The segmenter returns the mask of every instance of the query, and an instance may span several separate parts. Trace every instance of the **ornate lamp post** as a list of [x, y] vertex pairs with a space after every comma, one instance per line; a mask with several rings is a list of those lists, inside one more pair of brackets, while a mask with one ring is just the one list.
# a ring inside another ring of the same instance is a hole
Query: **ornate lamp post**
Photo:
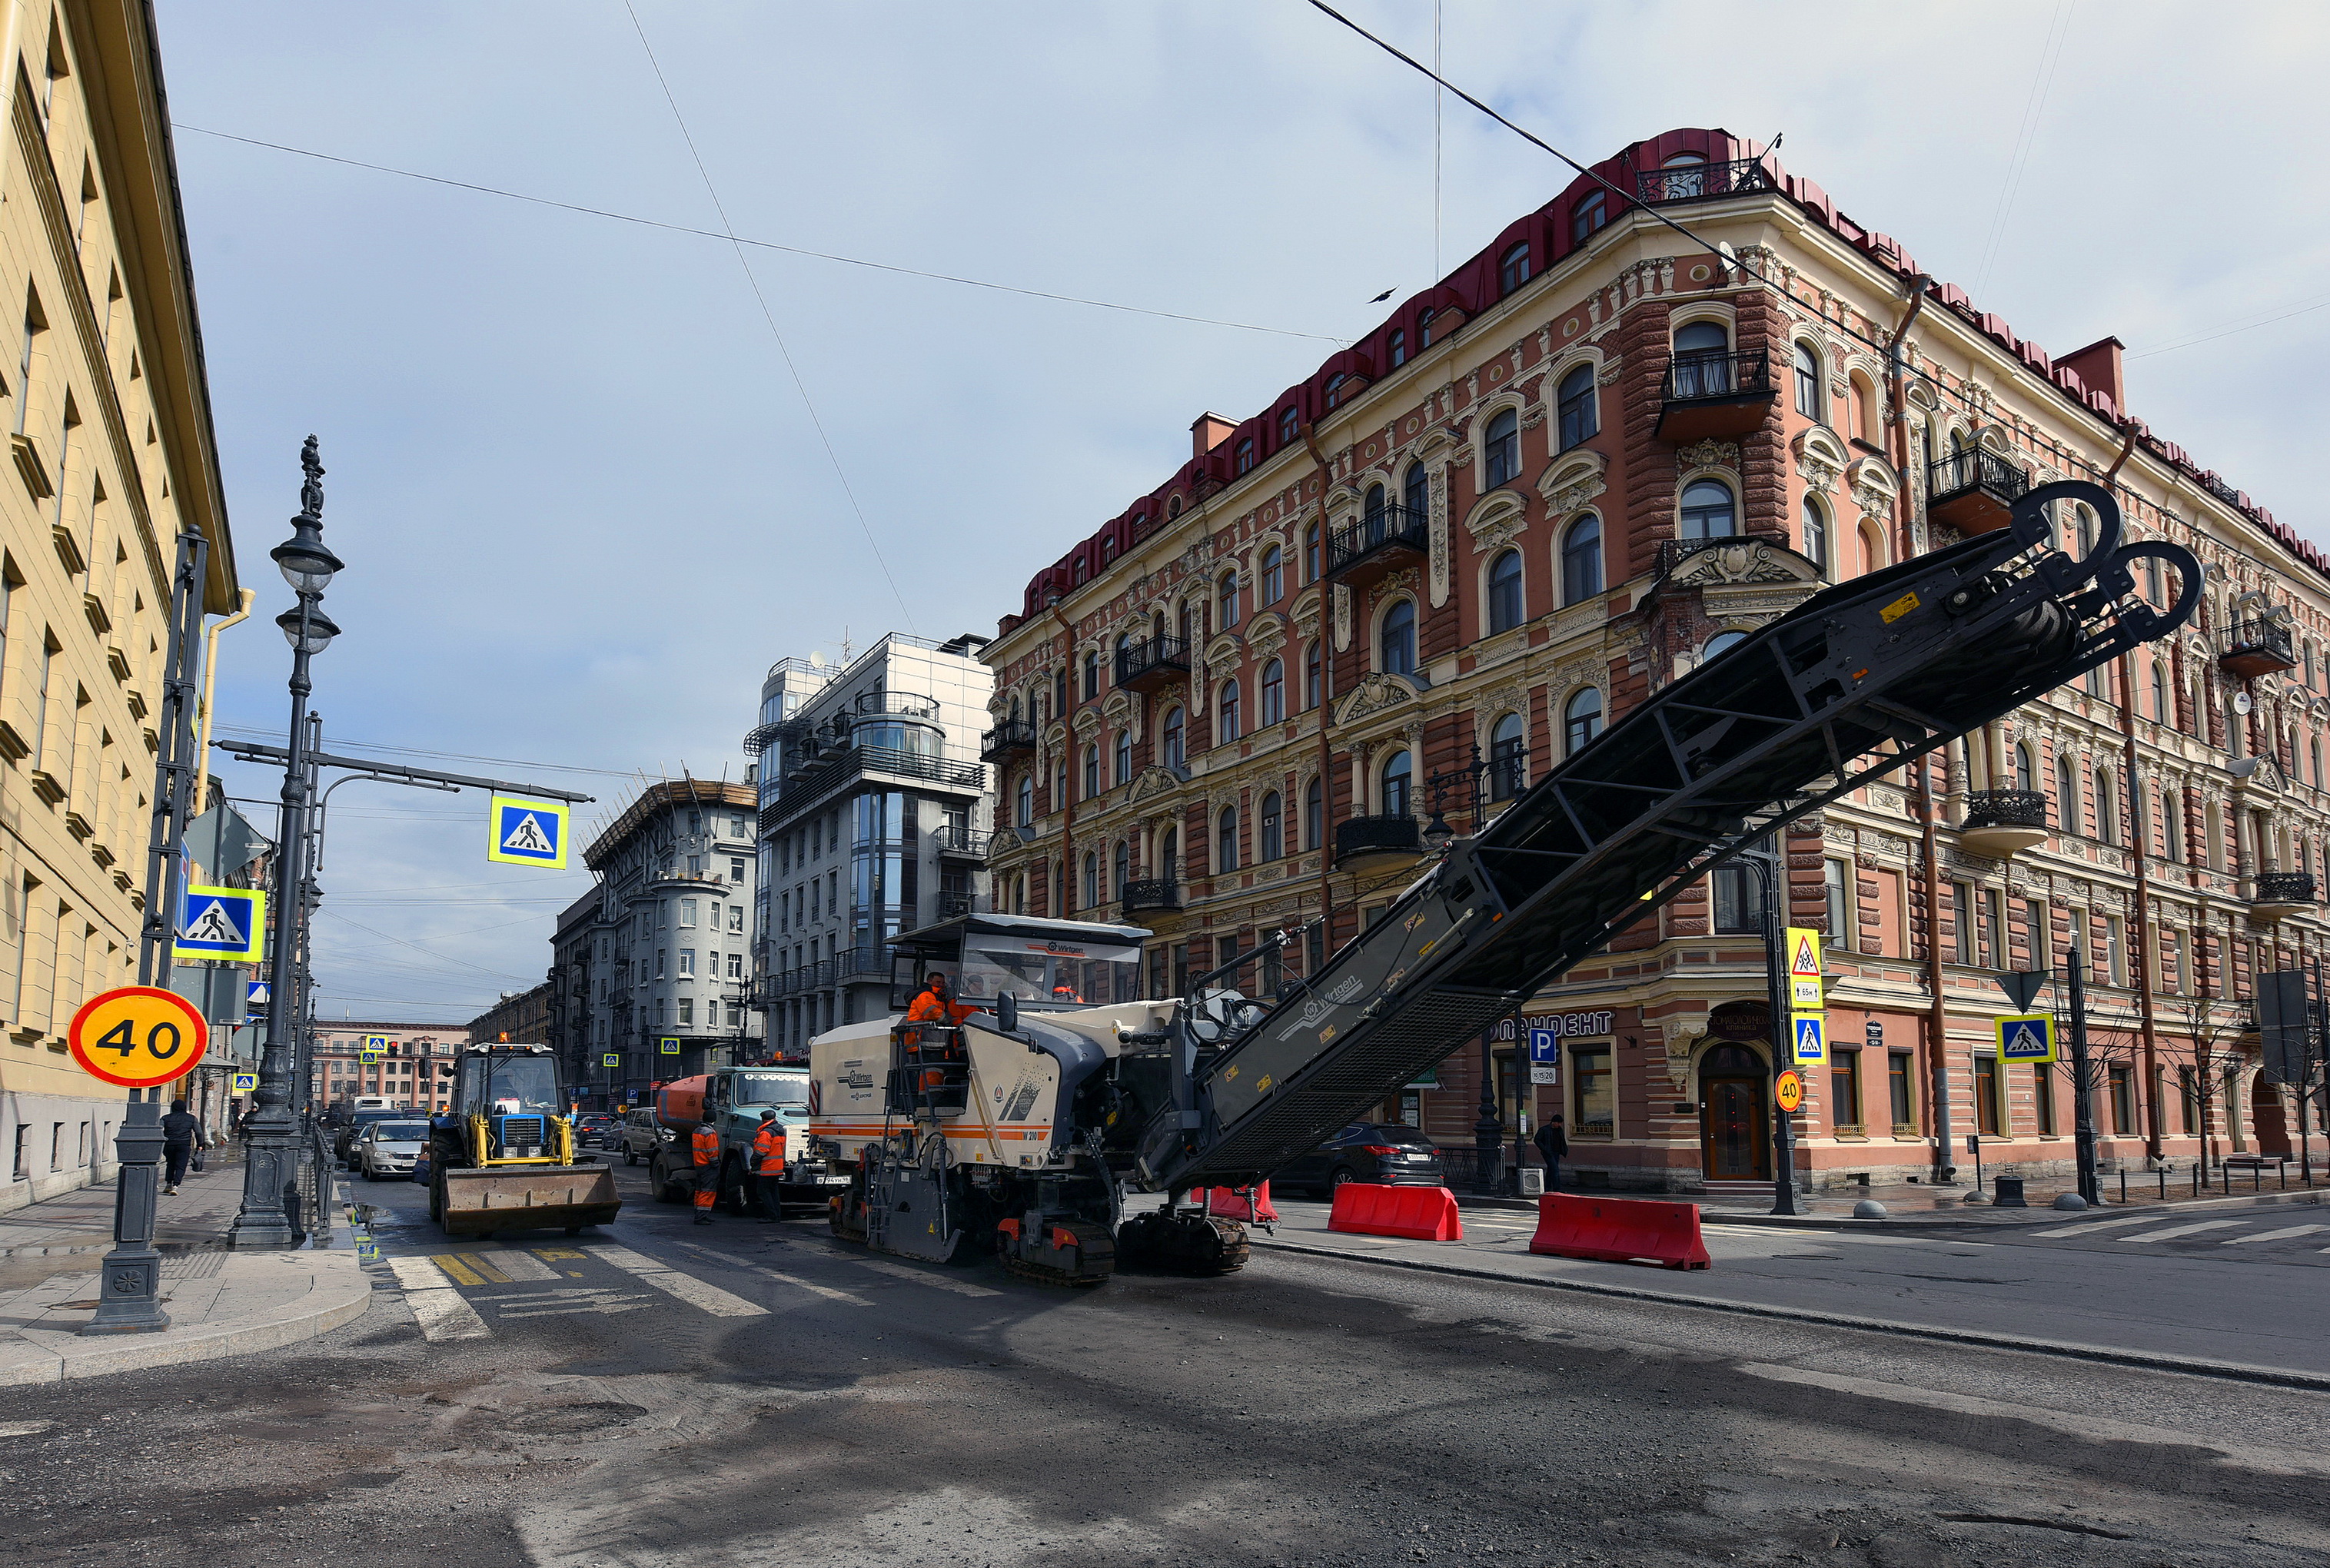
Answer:
[[320, 514], [324, 500], [317, 439], [310, 435], [302, 448], [301, 511], [292, 521], [293, 537], [269, 553], [297, 595], [297, 607], [276, 619], [293, 649], [289, 754], [280, 794], [281, 817], [276, 858], [276, 912], [268, 1039], [261, 1062], [256, 1108], [246, 1125], [246, 1175], [242, 1205], [229, 1236], [230, 1246], [290, 1247], [297, 1240], [285, 1196], [296, 1180], [298, 1157], [291, 1102], [296, 1037], [307, 1025], [298, 959], [306, 914], [304, 895], [308, 757], [307, 701], [312, 690], [308, 662], [340, 629], [319, 609], [324, 590], [343, 564], [320, 540]]

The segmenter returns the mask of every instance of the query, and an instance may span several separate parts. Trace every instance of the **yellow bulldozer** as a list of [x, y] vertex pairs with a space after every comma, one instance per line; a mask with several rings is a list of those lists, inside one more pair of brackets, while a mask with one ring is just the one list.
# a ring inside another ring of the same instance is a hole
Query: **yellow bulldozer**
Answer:
[[476, 1237], [505, 1231], [558, 1229], [575, 1236], [584, 1226], [611, 1223], [620, 1207], [611, 1168], [594, 1163], [576, 1163], [572, 1121], [554, 1052], [545, 1044], [504, 1043], [471, 1046], [439, 1071], [457, 1079], [450, 1113], [431, 1120], [429, 1211], [449, 1236]]

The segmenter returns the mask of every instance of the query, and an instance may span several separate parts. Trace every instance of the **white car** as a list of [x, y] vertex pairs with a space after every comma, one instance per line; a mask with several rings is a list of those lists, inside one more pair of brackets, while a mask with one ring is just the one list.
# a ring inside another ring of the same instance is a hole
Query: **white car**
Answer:
[[415, 1157], [428, 1141], [431, 1127], [425, 1119], [384, 1120], [370, 1124], [359, 1137], [353, 1151], [355, 1167], [368, 1180], [409, 1177]]

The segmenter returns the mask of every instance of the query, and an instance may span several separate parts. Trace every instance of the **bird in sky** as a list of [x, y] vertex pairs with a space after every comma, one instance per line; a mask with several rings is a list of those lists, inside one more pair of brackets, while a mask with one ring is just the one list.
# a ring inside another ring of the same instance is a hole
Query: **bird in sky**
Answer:
[[1371, 298], [1370, 303], [1380, 303], [1389, 298], [1395, 289], [1388, 288]]

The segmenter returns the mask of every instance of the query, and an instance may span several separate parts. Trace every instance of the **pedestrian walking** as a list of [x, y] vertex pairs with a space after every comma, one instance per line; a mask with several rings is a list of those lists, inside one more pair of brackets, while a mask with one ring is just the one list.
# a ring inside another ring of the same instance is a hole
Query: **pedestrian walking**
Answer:
[[1534, 1141], [1545, 1161], [1546, 1168], [1545, 1188], [1549, 1192], [1558, 1189], [1559, 1183], [1559, 1167], [1561, 1160], [1568, 1151], [1568, 1145], [1561, 1115], [1558, 1111], [1547, 1117], [1535, 1135]]
[[721, 1139], [715, 1122], [707, 1117], [691, 1136], [691, 1144], [694, 1169], [694, 1224], [713, 1224], [713, 1212], [721, 1174]]
[[764, 1222], [781, 1219], [781, 1189], [786, 1157], [786, 1136], [775, 1110], [763, 1110], [760, 1127], [756, 1129], [753, 1143], [755, 1163], [755, 1205]]
[[194, 1148], [194, 1141], [200, 1129], [200, 1121], [189, 1112], [185, 1099], [173, 1100], [170, 1111], [162, 1118], [160, 1124], [165, 1142], [166, 1171], [164, 1189], [165, 1195], [176, 1195], [186, 1174]]

